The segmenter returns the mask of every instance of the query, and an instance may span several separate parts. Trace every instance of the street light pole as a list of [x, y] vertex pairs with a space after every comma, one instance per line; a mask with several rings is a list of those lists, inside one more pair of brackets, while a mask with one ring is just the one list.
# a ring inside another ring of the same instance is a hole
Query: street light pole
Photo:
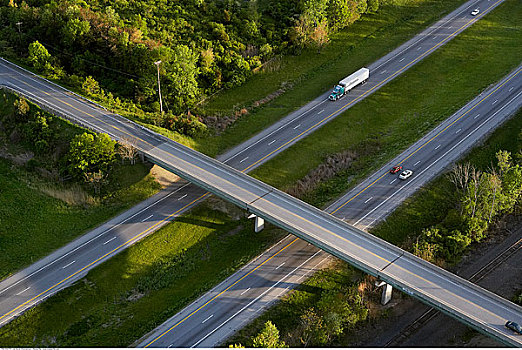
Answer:
[[159, 65], [160, 65], [162, 61], [160, 60], [153, 63], [157, 66], [157, 70], [158, 88], [159, 98], [160, 106], [160, 110], [161, 114], [163, 114], [162, 101], [160, 86], [160, 80], [159, 69]]
[[22, 45], [21, 28], [22, 22], [18, 21], [20, 22], [17, 22], [16, 24], [18, 28], [19, 36], [19, 40], [20, 52], [22, 53], [23, 49], [22, 51]]

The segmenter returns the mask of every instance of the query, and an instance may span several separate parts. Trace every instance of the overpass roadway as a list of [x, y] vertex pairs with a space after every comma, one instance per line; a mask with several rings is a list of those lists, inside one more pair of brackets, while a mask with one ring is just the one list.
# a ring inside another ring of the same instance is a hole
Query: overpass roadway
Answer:
[[[126, 214], [107, 223], [96, 230], [54, 253], [38, 265], [36, 264], [0, 284], [0, 324], [4, 323], [27, 308], [77, 279], [95, 265], [119, 251], [183, 212], [187, 208], [193, 206], [205, 193], [184, 184], [177, 184], [173, 191], [156, 201], [152, 200]], [[375, 85], [373, 90], [356, 89], [346, 98], [336, 103], [327, 103], [345, 109], [378, 88], [380, 83], [385, 83], [450, 39], [472, 23], [468, 10], [480, 4], [483, 15], [499, 3], [470, 1], [450, 14], [430, 28], [370, 66], [372, 71], [382, 68], [378, 75], [372, 77], [366, 87], [375, 79]], [[246, 160], [242, 157], [236, 160], [239, 166], [252, 168], [291, 144], [338, 114], [328, 115], [329, 111], [319, 110], [325, 101], [324, 95], [303, 109], [291, 115], [267, 131], [257, 136], [240, 147], [239, 152], [246, 152], [258, 148], [268, 149], [269, 157], [262, 156], [263, 160], [256, 160], [253, 156]], [[313, 126], [302, 133], [303, 126], [296, 128], [297, 124], [288, 124], [316, 116], [322, 118], [320, 123], [315, 119]], [[7, 85], [14, 87], [21, 82], [6, 79], [6, 75], [13, 73], [7, 64], [3, 64], [0, 71], [0, 82], [7, 80]], [[296, 241], [287, 251], [295, 248], [296, 255], [314, 254], [306, 244]], [[47, 106], [62, 114], [72, 106], [59, 106], [55, 104]], [[281, 145], [272, 143], [274, 135], [290, 141]], [[92, 110], [92, 106], [81, 101], [75, 108]], [[55, 94], [65, 93], [60, 89], [47, 85], [45, 89], [50, 89]], [[25, 90], [29, 98], [45, 104], [43, 100], [38, 101], [38, 97]], [[228, 153], [220, 159], [233, 156], [233, 151]], [[270, 144], [277, 147], [277, 151], [270, 151]], [[35, 83], [34, 79], [27, 79], [25, 83]], [[85, 265], [77, 256], [86, 260]], [[423, 45], [433, 43], [433, 46]]]
[[[378, 238], [364, 232], [329, 214], [322, 211], [218, 161], [135, 124], [120, 116], [84, 111], [84, 103], [66, 95], [52, 98], [76, 110], [74, 121], [99, 132], [105, 132], [115, 139], [132, 138], [136, 140], [137, 146], [152, 161], [193, 183], [278, 226], [368, 273], [439, 309], [483, 332], [487, 333], [508, 345], [522, 345], [522, 340], [503, 327], [506, 320], [522, 320], [522, 308], [502, 298], [420, 259]], [[51, 94], [36, 89], [29, 93], [51, 100]], [[25, 84], [28, 88], [34, 85]]]

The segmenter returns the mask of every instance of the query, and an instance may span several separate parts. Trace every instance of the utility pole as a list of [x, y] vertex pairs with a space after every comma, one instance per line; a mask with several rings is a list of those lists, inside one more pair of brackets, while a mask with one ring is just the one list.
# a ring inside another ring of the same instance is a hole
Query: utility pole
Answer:
[[162, 101], [160, 86], [160, 80], [159, 69], [159, 65], [160, 65], [162, 61], [160, 60], [153, 63], [157, 66], [157, 70], [158, 88], [159, 98], [160, 106], [160, 110], [161, 114], [163, 114]]
[[21, 54], [23, 50], [22, 49], [22, 43], [21, 30], [21, 26], [23, 22], [20, 22], [20, 21], [16, 23], [17, 27], [18, 27], [19, 37], [19, 42], [20, 52]]

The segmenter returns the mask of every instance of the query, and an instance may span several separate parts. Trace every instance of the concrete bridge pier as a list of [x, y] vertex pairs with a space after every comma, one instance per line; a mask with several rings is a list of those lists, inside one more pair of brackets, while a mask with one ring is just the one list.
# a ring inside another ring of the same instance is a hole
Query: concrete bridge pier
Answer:
[[381, 299], [381, 304], [384, 305], [385, 305], [391, 300], [392, 296], [392, 292], [393, 288], [389, 283], [388, 285], [385, 281], [375, 282], [376, 287], [383, 287], [383, 289]]
[[261, 231], [264, 227], [264, 219], [254, 214], [251, 214], [249, 217], [249, 219], [255, 218], [255, 233], [257, 233]]

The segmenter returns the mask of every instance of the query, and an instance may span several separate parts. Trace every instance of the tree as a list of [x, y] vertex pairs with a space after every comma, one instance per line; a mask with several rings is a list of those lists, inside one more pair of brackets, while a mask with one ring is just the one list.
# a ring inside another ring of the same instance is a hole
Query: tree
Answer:
[[91, 173], [101, 171], [107, 173], [110, 165], [114, 160], [115, 156], [115, 142], [111, 140], [107, 134], [98, 134], [95, 138], [93, 134], [87, 133], [83, 133], [74, 137], [70, 143], [70, 149], [67, 158], [69, 163], [68, 170], [75, 178], [80, 179], [84, 177], [86, 173]]
[[325, 44], [327, 44], [329, 40], [328, 36], [328, 32], [327, 25], [326, 21], [323, 21], [316, 26], [310, 36], [311, 41], [316, 45], [318, 49], [318, 53], [321, 52], [321, 51]]
[[260, 348], [277, 348], [286, 347], [285, 343], [279, 339], [279, 331], [275, 325], [271, 321], [267, 321], [264, 326], [262, 330], [252, 339], [253, 347]]
[[176, 113], [184, 111], [185, 106], [190, 106], [194, 103], [198, 93], [198, 84], [196, 79], [199, 72], [197, 65], [198, 55], [185, 45], [179, 45], [171, 52], [172, 56], [166, 67], [166, 76], [169, 82], [170, 93], [174, 101], [177, 108]]
[[35, 68], [39, 70], [43, 70], [50, 62], [51, 56], [46, 48], [41, 44], [37, 41], [35, 41], [29, 45], [28, 52], [29, 50], [28, 60], [33, 66]]
[[17, 116], [23, 118], [21, 119], [26, 119], [28, 115], [30, 109], [29, 104], [28, 104], [26, 99], [22, 97], [20, 97], [20, 98], [14, 101], [15, 112]]
[[131, 138], [123, 138], [119, 141], [118, 152], [118, 153], [123, 161], [127, 159], [129, 160], [131, 165], [135, 165], [135, 160], [138, 153], [138, 151], [136, 147], [137, 143], [135, 139]]

